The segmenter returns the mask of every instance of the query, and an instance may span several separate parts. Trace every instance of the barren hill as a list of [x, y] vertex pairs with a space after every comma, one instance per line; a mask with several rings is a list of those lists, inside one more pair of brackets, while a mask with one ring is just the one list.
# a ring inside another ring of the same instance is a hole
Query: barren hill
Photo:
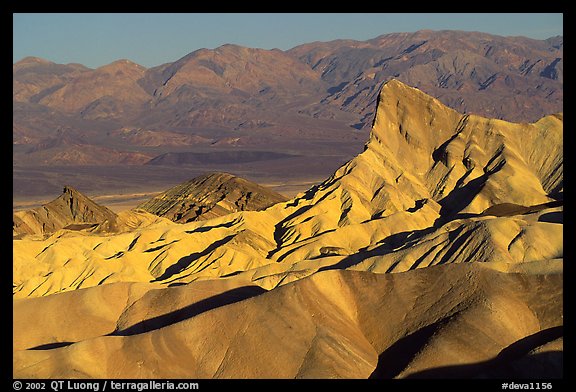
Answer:
[[[391, 79], [380, 90], [373, 127], [364, 151], [334, 172], [330, 178], [294, 198], [260, 211], [240, 211], [209, 220], [179, 224], [162, 220], [115, 235], [62, 230], [50, 238], [14, 240], [13, 281], [15, 323], [28, 325], [15, 335], [14, 377], [196, 378], [369, 377], [562, 377], [563, 179], [563, 115], [549, 115], [533, 123], [514, 123], [456, 112], [418, 89]], [[36, 309], [46, 309], [46, 327], [41, 330], [25, 320]], [[80, 307], [91, 315], [79, 319]]]
[[174, 187], [141, 204], [137, 208], [179, 223], [185, 223], [198, 220], [204, 220], [239, 211], [253, 211], [262, 210], [282, 201], [286, 201], [285, 197], [271, 190], [252, 182], [228, 173], [210, 173], [195, 178]]
[[13, 235], [26, 234], [39, 234], [50, 233], [62, 228], [74, 226], [92, 226], [106, 222], [113, 224], [116, 220], [116, 214], [107, 208], [99, 205], [75, 189], [69, 186], [65, 186], [62, 195], [41, 207], [32, 210], [15, 212], [13, 220]]
[[89, 68], [79, 64], [58, 64], [36, 57], [27, 57], [18, 62], [13, 65], [13, 100], [16, 102], [29, 102], [36, 103], [40, 101], [42, 97], [48, 95], [57, 90], [83, 73], [89, 71]]
[[[40, 298], [15, 301], [14, 322], [25, 327], [15, 333], [14, 377], [33, 378], [364, 378], [420, 377], [451, 378], [495, 377], [540, 378], [561, 377], [562, 323], [562, 275], [510, 274], [493, 271], [477, 263], [436, 267], [399, 274], [378, 274], [350, 271], [326, 271], [259, 295], [253, 287], [226, 288], [218, 281], [195, 282], [188, 285], [157, 290], [147, 284], [119, 283]], [[31, 310], [43, 320], [50, 320], [40, 335], [32, 334]], [[65, 318], [51, 318], [58, 308], [66, 305]], [[119, 299], [114, 302], [105, 301], [112, 296]]]

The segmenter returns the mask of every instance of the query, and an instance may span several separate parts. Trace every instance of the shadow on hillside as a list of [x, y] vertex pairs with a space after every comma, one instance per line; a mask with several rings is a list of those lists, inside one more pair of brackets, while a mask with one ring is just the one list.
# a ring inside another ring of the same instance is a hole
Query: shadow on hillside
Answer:
[[55, 342], [53, 343], [49, 343], [36, 346], [28, 349], [29, 350], [49, 350], [68, 346], [74, 343], [75, 342]]
[[508, 379], [512, 378], [540, 380], [543, 379], [559, 379], [563, 378], [563, 351], [549, 351], [545, 352], [529, 355], [509, 363], [495, 360], [466, 365], [462, 365], [448, 366], [425, 370], [411, 374], [405, 379], [461, 379], [465, 378], [470, 379]]
[[243, 286], [213, 296], [199, 301], [177, 310], [139, 322], [123, 330], [117, 330], [109, 334], [109, 336], [128, 336], [147, 332], [167, 326], [196, 316], [202, 313], [251, 298], [266, 292], [266, 290], [258, 286]]
[[[553, 341], [563, 336], [563, 326], [557, 326], [540, 331], [519, 340], [502, 350], [496, 357], [486, 361], [462, 365], [452, 365], [423, 370], [410, 374], [405, 378], [442, 379], [471, 378], [521, 378], [536, 379], [563, 378], [563, 353], [559, 351], [551, 351], [529, 355], [530, 351], [549, 342]], [[378, 363], [370, 378], [394, 378], [404, 370], [435, 333], [440, 324], [436, 323], [425, 327], [399, 340], [379, 355]]]
[[170, 266], [166, 269], [162, 275], [151, 281], [151, 282], [155, 282], [165, 280], [183, 271], [187, 268], [193, 263], [200, 258], [208, 255], [219, 247], [224, 245], [228, 242], [234, 238], [234, 235], [230, 235], [220, 240], [216, 241], [200, 252], [193, 253], [180, 259], [174, 264]]
[[563, 212], [559, 211], [555, 211], [557, 212], [551, 212], [545, 213], [540, 216], [538, 220], [540, 222], [554, 223], [559, 224], [563, 224]]
[[[361, 249], [356, 253], [348, 256], [339, 261], [338, 263], [321, 267], [318, 271], [319, 272], [336, 269], [345, 269], [353, 266], [371, 257], [378, 256], [382, 256], [410, 246], [416, 241], [426, 235], [435, 231], [439, 227], [434, 226], [420, 230], [406, 231], [393, 234], [387, 237], [378, 244], [378, 246], [370, 250], [365, 249]], [[314, 258], [326, 257], [331, 255], [320, 255]], [[388, 272], [395, 267], [395, 263]]]
[[199, 227], [193, 230], [187, 231], [185, 231], [186, 234], [190, 234], [208, 232], [213, 229], [224, 228], [230, 228], [239, 223], [241, 223], [240, 222], [242, 218], [238, 218], [240, 219], [235, 219], [231, 221], [218, 224], [211, 226], [208, 225]]
[[438, 329], [441, 323], [439, 322], [422, 328], [405, 337], [400, 339], [379, 355], [377, 366], [369, 378], [372, 379], [390, 379], [396, 377], [411, 361]]

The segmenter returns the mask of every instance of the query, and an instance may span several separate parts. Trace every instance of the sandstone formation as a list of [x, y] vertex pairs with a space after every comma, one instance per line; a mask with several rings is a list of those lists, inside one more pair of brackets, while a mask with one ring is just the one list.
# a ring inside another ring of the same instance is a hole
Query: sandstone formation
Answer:
[[[62, 229], [45, 239], [14, 239], [14, 377], [195, 378], [289, 378], [534, 377], [538, 379], [562, 376], [563, 314], [563, 114], [548, 115], [533, 123], [513, 123], [457, 112], [417, 89], [391, 79], [379, 94], [374, 124], [364, 151], [334, 172], [327, 180], [290, 200], [276, 204], [263, 211], [240, 211], [207, 220], [179, 224], [160, 218], [117, 234], [78, 232]], [[31, 313], [45, 308], [44, 328], [27, 322]]]
[[26, 234], [38, 234], [51, 233], [63, 228], [74, 229], [93, 227], [106, 222], [111, 225], [115, 223], [117, 217], [115, 213], [103, 206], [97, 204], [81, 193], [69, 186], [65, 186], [62, 194], [56, 199], [38, 208], [31, 210], [14, 212], [13, 221], [13, 235]]
[[[156, 289], [144, 283], [118, 283], [46, 297], [15, 301], [14, 320], [24, 329], [15, 333], [14, 375], [23, 378], [361, 378], [422, 377], [452, 378], [471, 377], [535, 377], [522, 367], [513, 368], [514, 361], [541, 365], [550, 377], [562, 377], [554, 358], [562, 349], [562, 274], [513, 274], [494, 271], [480, 263], [425, 268], [400, 274], [379, 274], [351, 271], [325, 271], [261, 294], [251, 286], [234, 287], [219, 281], [198, 281], [185, 286]], [[39, 310], [48, 321], [40, 334], [31, 325], [31, 311]], [[68, 308], [64, 319], [51, 317], [63, 304]], [[546, 360], [529, 352], [539, 349], [544, 351]], [[544, 346], [560, 341], [551, 351]], [[117, 301], [106, 301], [113, 296]]]
[[195, 178], [168, 190], [141, 204], [137, 208], [159, 216], [167, 218], [175, 222], [184, 223], [199, 220], [205, 220], [234, 212], [263, 210], [279, 202], [286, 201], [285, 197], [271, 190], [249, 181], [227, 173], [211, 173]]

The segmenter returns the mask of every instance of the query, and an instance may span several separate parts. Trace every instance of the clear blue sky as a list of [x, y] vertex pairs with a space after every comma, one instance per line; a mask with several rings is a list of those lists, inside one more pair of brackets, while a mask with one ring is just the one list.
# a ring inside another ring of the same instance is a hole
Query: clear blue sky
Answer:
[[214, 48], [227, 43], [266, 49], [278, 48], [285, 50], [306, 42], [335, 40], [341, 38], [365, 40], [390, 32], [413, 32], [421, 29], [478, 31], [505, 36], [523, 36], [540, 39], [563, 34], [563, 13], [532, 14], [524, 13], [513, 14], [447, 13], [420, 14], [416, 13], [399, 14], [319, 13], [308, 14], [304, 13], [214, 14], [90, 14], [43, 14], [21, 13], [13, 15], [13, 62], [28, 56], [37, 56], [59, 63], [80, 63], [90, 67], [98, 67], [120, 59], [128, 59], [147, 67], [174, 61], [195, 50], [202, 48]]

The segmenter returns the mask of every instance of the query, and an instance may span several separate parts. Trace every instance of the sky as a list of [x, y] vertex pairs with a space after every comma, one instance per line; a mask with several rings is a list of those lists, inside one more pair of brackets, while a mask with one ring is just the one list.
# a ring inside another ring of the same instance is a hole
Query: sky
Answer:
[[93, 69], [120, 59], [128, 59], [146, 67], [150, 67], [175, 61], [189, 53], [202, 48], [212, 49], [227, 43], [256, 48], [286, 50], [303, 43], [341, 39], [367, 40], [383, 34], [397, 32], [413, 32], [421, 29], [478, 31], [505, 36], [524, 36], [537, 39], [543, 39], [563, 34], [563, 13], [510, 13], [506, 14], [488, 13], [406, 13], [402, 14], [384, 13], [218, 13], [146, 14], [82, 13], [51, 14], [15, 13], [13, 17], [13, 63], [27, 56], [39, 57], [58, 63], [81, 63]]

